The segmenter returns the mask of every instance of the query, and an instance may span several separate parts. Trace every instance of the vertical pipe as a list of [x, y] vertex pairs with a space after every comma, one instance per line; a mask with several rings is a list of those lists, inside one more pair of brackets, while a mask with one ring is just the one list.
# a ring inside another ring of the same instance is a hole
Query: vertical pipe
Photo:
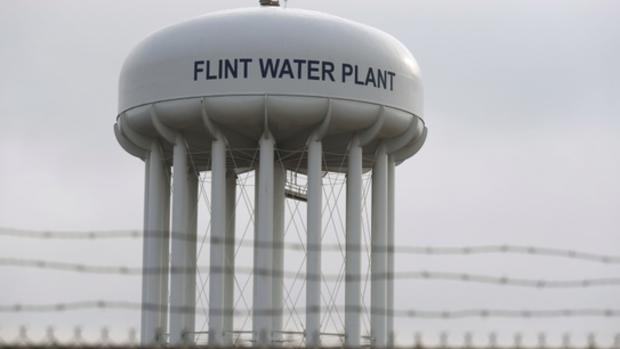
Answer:
[[156, 274], [146, 273], [146, 268], [154, 266], [159, 267], [161, 262], [155, 259], [156, 255], [155, 251], [161, 252], [161, 246], [156, 245], [154, 240], [160, 237], [160, 233], [155, 231], [153, 227], [156, 226], [156, 222], [151, 223], [151, 191], [153, 191], [152, 195], [156, 195], [155, 188], [151, 189], [150, 172], [154, 171], [151, 164], [156, 161], [154, 148], [154, 141], [148, 154], [145, 158], [145, 177], [144, 200], [143, 242], [142, 261], [143, 270], [142, 277], [141, 335], [141, 345], [150, 345], [158, 342], [157, 333], [160, 314], [147, 309], [146, 303], [160, 305], [161, 279], [156, 277], [161, 274]]
[[170, 204], [171, 193], [170, 189], [171, 179], [171, 175], [169, 166], [165, 164], [164, 171], [164, 184], [163, 196], [161, 199], [163, 203], [163, 214], [161, 239], [162, 241], [160, 249], [161, 256], [160, 271], [161, 269], [160, 284], [160, 304], [161, 304], [159, 334], [162, 337], [160, 341], [163, 343], [167, 342], [164, 335], [169, 326], [168, 320], [169, 308], [169, 279], [170, 257], [170, 211]]
[[[153, 142], [148, 156], [145, 162], [145, 194], [144, 217], [143, 260], [142, 290], [141, 331], [141, 344], [146, 345], [152, 345], [162, 341], [161, 336], [166, 327], [166, 304], [162, 296], [163, 285], [167, 285], [167, 272], [161, 268], [165, 257], [163, 253], [163, 248], [166, 244], [168, 228], [166, 224], [169, 212], [165, 210], [169, 199], [167, 195], [169, 188], [169, 182], [167, 182], [167, 171], [163, 161], [161, 149], [157, 143]], [[145, 272], [149, 269], [159, 269], [158, 273]]]
[[312, 140], [308, 143], [308, 190], [307, 213], [307, 260], [306, 265], [307, 269], [306, 296], [306, 331], [305, 335], [307, 347], [320, 347], [320, 312], [321, 300], [320, 296], [321, 288], [320, 278], [321, 272], [321, 249], [320, 251], [322, 222], [321, 218], [322, 192], [322, 144], [320, 141]]
[[258, 181], [258, 202], [254, 204], [258, 206], [258, 210], [254, 251], [253, 307], [253, 332], [255, 345], [267, 345], [271, 343], [272, 327], [272, 317], [268, 315], [271, 310], [272, 296], [273, 233], [274, 183], [274, 141], [270, 133], [266, 131], [259, 141], [260, 153], [259, 159], [260, 163]]
[[372, 345], [379, 348], [387, 346], [386, 319], [386, 297], [387, 285], [386, 281], [387, 261], [386, 251], [388, 222], [387, 221], [387, 193], [388, 189], [387, 180], [388, 172], [387, 167], [387, 155], [385, 147], [382, 144], [377, 150], [372, 176], [372, 220], [371, 253], [371, 331]]
[[224, 318], [223, 314], [224, 298], [224, 277], [225, 255], [225, 237], [227, 225], [226, 202], [226, 147], [222, 137], [213, 140], [211, 151], [212, 160], [211, 165], [212, 176], [211, 191], [211, 233], [209, 289], [209, 328], [208, 337], [209, 345], [214, 346], [218, 346], [223, 344], [223, 334]]
[[196, 281], [197, 245], [197, 224], [198, 186], [198, 178], [199, 174], [194, 171], [190, 171], [188, 178], [189, 190], [189, 202], [188, 206], [189, 214], [189, 227], [187, 245], [188, 251], [186, 264], [188, 272], [187, 278], [188, 282], [186, 289], [186, 304], [188, 312], [185, 318], [185, 327], [187, 331], [185, 342], [189, 344], [194, 344], [195, 320]]
[[360, 347], [361, 332], [360, 328], [361, 304], [361, 284], [360, 280], [361, 270], [361, 250], [362, 182], [362, 149], [358, 138], [357, 137], [352, 140], [350, 145], [348, 157], [348, 165], [346, 187], [346, 239], [345, 282], [345, 346], [353, 348]]
[[236, 185], [237, 177], [233, 169], [229, 169], [226, 175], [226, 217], [227, 215], [225, 241], [226, 239], [225, 252], [224, 296], [224, 345], [228, 346], [232, 346], [233, 342], [234, 318], [234, 277], [235, 255], [235, 230], [236, 208]]
[[387, 296], [386, 306], [387, 312], [386, 316], [387, 318], [386, 330], [388, 337], [388, 343], [391, 348], [394, 344], [394, 320], [393, 316], [394, 310], [394, 269], [395, 265], [394, 261], [395, 233], [395, 191], [395, 164], [394, 159], [391, 155], [388, 156], [387, 171], [388, 174], [387, 179], [387, 186], [388, 190], [387, 195], [387, 209], [388, 213], [387, 232]]
[[[151, 204], [150, 200], [151, 184], [150, 178], [151, 164], [155, 161], [153, 147], [153, 143], [149, 152], [145, 158], [145, 176], [144, 199], [143, 222], [143, 232], [142, 265], [143, 269], [142, 278], [142, 293], [141, 297], [142, 301], [141, 312], [141, 344], [145, 345], [149, 345], [156, 342], [156, 332], [159, 321], [159, 314], [148, 310], [146, 304], [153, 303], [159, 305], [161, 288], [160, 279], [155, 277], [156, 274], [146, 273], [146, 268], [153, 266], [153, 261], [158, 268], [161, 262], [155, 260], [156, 255], [154, 251], [161, 251], [161, 246], [157, 246], [154, 242], [156, 233], [152, 228], [150, 216]], [[153, 287], [156, 281], [157, 286]], [[157, 292], [154, 294], [155, 288]], [[153, 195], [157, 194], [154, 191]]]
[[[260, 158], [255, 165], [254, 191], [254, 239], [255, 239], [253, 256], [254, 268], [256, 270], [257, 252], [257, 246], [260, 246], [256, 241], [258, 234], [258, 230], [259, 218], [258, 220], [259, 212], [259, 198], [260, 178]], [[258, 345], [258, 333], [254, 330], [258, 326], [253, 324], [253, 341], [254, 345]], [[253, 285], [253, 291], [256, 287], [254, 284], [257, 281], [254, 281]], [[253, 314], [253, 322], [254, 324], [255, 318]], [[256, 276], [253, 277], [256, 278]]]
[[272, 307], [274, 310], [273, 319], [274, 345], [281, 344], [284, 337], [281, 332], [283, 324], [283, 280], [284, 258], [284, 219], [285, 197], [286, 170], [278, 160], [274, 167], [274, 208], [273, 265]]
[[173, 168], [172, 231], [170, 263], [171, 267], [170, 284], [170, 329], [169, 340], [171, 345], [178, 345], [185, 342], [187, 330], [186, 326], [188, 313], [187, 304], [188, 271], [189, 237], [190, 221], [189, 212], [190, 193], [189, 189], [187, 151], [184, 140], [178, 135], [173, 148]]

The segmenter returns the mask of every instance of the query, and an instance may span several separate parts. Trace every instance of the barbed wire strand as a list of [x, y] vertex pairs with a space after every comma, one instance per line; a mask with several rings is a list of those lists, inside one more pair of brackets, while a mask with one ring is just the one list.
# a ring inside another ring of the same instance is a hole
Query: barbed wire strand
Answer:
[[[6, 340], [0, 336], [0, 348], [10, 348], [36, 345], [42, 348], [49, 347], [57, 347], [68, 344], [73, 346], [78, 345], [85, 347], [99, 348], [117, 344], [127, 344], [133, 347], [138, 345], [136, 328], [130, 327], [125, 336], [113, 338], [110, 328], [106, 326], [99, 328], [99, 336], [95, 338], [91, 336], [90, 340], [83, 336], [83, 327], [79, 326], [74, 327], [70, 338], [56, 335], [56, 329], [53, 325], [46, 327], [44, 335], [35, 339], [29, 332], [27, 327], [23, 325], [18, 328], [18, 335], [11, 340]], [[487, 333], [487, 343], [479, 342], [474, 345], [473, 332], [466, 332], [461, 336], [462, 344], [456, 344], [452, 335], [452, 341], [449, 341], [449, 331], [440, 331], [437, 339], [432, 339], [431, 342], [436, 342], [440, 348], [498, 348], [498, 333], [494, 332]], [[515, 332], [512, 337], [512, 348], [535, 348], [539, 349], [549, 347], [547, 333], [541, 332], [536, 335], [536, 342], [525, 346], [523, 341], [524, 337], [521, 332]], [[610, 339], [610, 346], [602, 345], [599, 337], [593, 332], [587, 332], [585, 338], [588, 348], [620, 348], [620, 333], [613, 334]], [[429, 344], [428, 338], [436, 336], [424, 335], [420, 332], [414, 332], [413, 342], [392, 345], [397, 348], [437, 348], [437, 346]], [[302, 348], [304, 331], [276, 331], [287, 335], [287, 341], [291, 343], [298, 342], [300, 346], [292, 348]], [[560, 339], [562, 348], [574, 348], [571, 342], [572, 337], [570, 333], [564, 333]], [[231, 333], [238, 335], [251, 335], [252, 331], [235, 330]], [[341, 337], [345, 334], [320, 332], [320, 336], [336, 336]], [[342, 345], [332, 346], [323, 344], [320, 348], [342, 348]], [[168, 334], [162, 333], [162, 340]], [[193, 335], [205, 332], [199, 331]], [[364, 340], [371, 340], [365, 336]], [[297, 335], [297, 339], [293, 336]]]
[[[394, 316], [408, 318], [447, 319], [456, 319], [476, 317], [487, 318], [552, 318], [575, 317], [620, 317], [620, 309], [603, 308], [547, 309], [481, 309], [474, 308], [470, 309], [450, 310], [426, 310], [412, 309], [406, 310], [398, 309], [394, 310]], [[145, 310], [151, 312], [162, 312], [161, 307], [157, 304], [126, 301], [87, 300], [73, 302], [42, 304], [20, 304], [0, 305], [0, 313], [41, 313], [104, 309], [121, 310]], [[254, 310], [234, 310], [210, 309], [216, 314], [231, 314], [235, 316], [247, 315], [252, 313], [262, 316], [271, 316], [283, 311], [279, 308], [274, 309]], [[174, 313], [201, 312], [205, 310], [189, 307], [170, 306], [167, 311]], [[299, 310], [305, 313], [316, 313], [321, 312], [320, 307], [298, 307]], [[382, 308], [370, 308], [369, 311], [373, 314], [383, 314], [386, 309]], [[358, 310], [347, 306], [347, 311], [363, 311], [360, 306]], [[344, 306], [338, 306], [339, 311], [345, 311]]]
[[[563, 280], [532, 279], [476, 274], [422, 270], [391, 273], [382, 273], [369, 276], [375, 280], [395, 279], [424, 280], [435, 280], [478, 283], [484, 284], [538, 288], [580, 288], [606, 286], [620, 286], [620, 278], [602, 278]], [[142, 274], [175, 273], [191, 273], [197, 271], [192, 268], [180, 268], [176, 267], [164, 268], [155, 267], [149, 268], [122, 266], [92, 265], [51, 261], [0, 257], [0, 267], [29, 268], [93, 274], [129, 275], [137, 276]], [[321, 274], [313, 275], [301, 272], [282, 271], [283, 278], [294, 279], [301, 277], [308, 279], [320, 279], [331, 282], [336, 282], [341, 279], [341, 275], [333, 274]], [[233, 269], [219, 268], [212, 269], [217, 273], [233, 272], [237, 274], [250, 275], [270, 275], [275, 271], [271, 269], [257, 269], [249, 267], [238, 266]], [[367, 274], [360, 274], [355, 276], [346, 276], [353, 280], [363, 280]], [[204, 272], [209, 272], [210, 268], [206, 266], [199, 266], [195, 269]]]
[[[446, 247], [442, 246], [395, 246], [392, 251], [401, 254], [436, 255], [470, 255], [499, 253], [504, 254], [516, 254], [566, 258], [608, 264], [620, 264], [620, 256], [579, 251], [567, 249], [503, 244], [504, 245], [481, 245]], [[49, 240], [53, 239], [64, 240], [81, 240], [116, 239], [129, 238], [134, 239], [143, 238], [162, 238], [166, 236], [160, 232], [148, 232], [144, 234], [139, 230], [81, 231], [38, 231], [0, 227], [0, 236], [6, 237]], [[262, 246], [251, 240], [247, 240], [240, 243], [224, 241], [215, 243], [234, 243], [238, 246], [254, 248], [281, 248], [289, 250], [305, 251], [309, 249], [320, 249], [326, 252], [332, 251], [340, 253], [340, 247], [336, 244], [323, 244], [319, 246], [308, 246], [298, 243], [269, 244], [268, 246]], [[170, 238], [177, 239], [188, 239], [187, 234], [169, 233]], [[205, 240], [206, 244], [213, 243]], [[367, 248], [363, 244], [360, 248]]]

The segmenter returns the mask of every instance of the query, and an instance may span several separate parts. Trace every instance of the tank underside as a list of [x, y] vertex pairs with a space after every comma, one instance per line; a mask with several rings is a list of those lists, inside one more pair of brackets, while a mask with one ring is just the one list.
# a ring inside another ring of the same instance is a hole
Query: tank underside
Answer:
[[133, 108], [119, 115], [116, 121], [121, 133], [136, 133], [148, 140], [161, 139], [164, 159], [171, 163], [173, 145], [162, 136], [161, 128], [155, 127], [157, 123], [182, 136], [187, 143], [187, 148], [196, 169], [202, 171], [210, 170], [211, 148], [214, 133], [207, 125], [210, 121], [216, 129], [223, 134], [228, 144], [227, 166], [241, 172], [253, 169], [256, 162], [258, 141], [268, 131], [275, 141], [276, 157], [287, 169], [302, 172], [306, 171], [307, 153], [304, 149], [310, 136], [321, 129], [323, 133], [324, 171], [346, 172], [346, 154], [351, 141], [355, 136], [369, 137], [363, 146], [363, 167], [365, 171], [373, 167], [376, 149], [381, 142], [404, 137], [405, 133], [410, 133], [409, 140], [398, 148], [403, 151], [394, 153], [396, 163], [401, 162], [416, 152], [410, 148], [419, 148], [425, 127], [422, 119], [410, 113], [394, 108], [366, 102], [334, 98], [279, 95], [228, 95], [224, 96], [188, 98], [158, 102]]

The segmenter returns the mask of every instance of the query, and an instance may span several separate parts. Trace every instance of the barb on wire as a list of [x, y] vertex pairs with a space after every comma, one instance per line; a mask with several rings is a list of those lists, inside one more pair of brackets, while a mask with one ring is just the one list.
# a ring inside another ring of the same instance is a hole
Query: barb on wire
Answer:
[[[397, 246], [392, 249], [396, 254], [441, 255], [457, 255], [502, 254], [516, 254], [566, 258], [608, 264], [620, 264], [620, 256], [601, 254], [565, 249], [543, 247], [512, 245], [482, 245], [478, 246], [443, 247], [439, 246]], [[120, 239], [127, 238], [135, 239], [144, 237], [149, 238], [196, 239], [189, 234], [170, 232], [159, 232], [155, 231], [143, 233], [139, 230], [86, 231], [82, 232], [62, 231], [39, 231], [0, 227], [0, 236], [16, 238], [41, 239], [76, 240]], [[340, 247], [335, 244], [323, 244], [319, 246], [307, 246], [297, 243], [270, 244], [265, 246], [257, 245], [253, 240], [247, 240], [240, 243], [223, 241], [218, 243], [234, 243], [241, 246], [253, 248], [280, 248], [290, 250], [304, 251], [308, 249], [320, 249], [324, 251], [331, 251], [340, 252]], [[214, 243], [208, 240], [204, 243]], [[360, 246], [361, 249], [368, 246]]]
[[[463, 273], [431, 271], [415, 271], [391, 273], [381, 273], [369, 276], [371, 279], [380, 280], [390, 279], [429, 280], [436, 280], [451, 281], [522, 287], [541, 288], [580, 288], [602, 286], [620, 286], [620, 278], [602, 278], [567, 280], [555, 280], [515, 278]], [[9, 267], [19, 267], [94, 274], [133, 275], [167, 273], [192, 273], [196, 271], [209, 272], [210, 268], [206, 266], [199, 266], [195, 269], [174, 267], [166, 268], [147, 268], [119, 266], [91, 265], [41, 260], [34, 260], [0, 257], [0, 266]], [[281, 271], [284, 278], [293, 279], [300, 277], [307, 279], [320, 279], [332, 282], [340, 280], [342, 276], [335, 274], [318, 274], [314, 275], [296, 271]], [[274, 273], [274, 269], [257, 269], [249, 267], [238, 266], [233, 269], [221, 268], [214, 268], [210, 271], [217, 273], [233, 272], [237, 274], [250, 275], [270, 275]], [[364, 280], [365, 274], [350, 277], [354, 280]]]
[[[0, 348], [78, 348], [125, 348], [138, 346], [137, 335], [135, 328], [130, 328], [119, 336], [119, 331], [114, 337], [108, 326], [100, 328], [98, 337], [84, 338], [82, 334], [83, 329], [79, 326], [73, 328], [73, 338], [57, 336], [55, 327], [47, 327], [43, 337], [33, 337], [25, 326], [21, 326], [18, 330], [18, 335], [12, 339], [0, 338]], [[536, 342], [524, 343], [524, 335], [519, 332], [513, 333], [512, 340], [499, 344], [497, 332], [489, 332], [486, 342], [475, 342], [473, 333], [467, 331], [458, 343], [459, 337], [452, 335], [446, 331], [441, 331], [436, 335], [419, 332], [414, 333], [413, 342], [401, 342], [396, 348], [406, 349], [439, 348], [459, 348], [478, 349], [497, 348], [498, 346], [525, 349], [563, 348], [565, 349], [576, 348], [571, 341], [571, 333], [563, 333], [559, 347], [548, 342], [549, 335], [543, 332], [536, 333]], [[607, 340], [593, 332], [586, 332], [584, 338], [587, 345], [583, 348], [604, 348], [615, 349], [620, 348], [620, 333], [613, 334]], [[303, 348], [303, 337], [305, 332], [300, 330], [273, 331], [287, 337], [281, 342], [291, 344], [298, 342], [299, 346], [290, 345], [287, 347], [298, 348]], [[343, 338], [346, 334], [342, 332], [325, 332], [321, 331], [319, 336]], [[248, 330], [235, 330], [230, 332], [237, 336], [250, 335], [254, 332]], [[240, 345], [221, 348], [252, 348], [252, 342], [248, 341], [246, 346]], [[342, 344], [330, 346], [323, 342], [321, 348], [342, 348]], [[208, 331], [195, 331], [187, 333], [199, 334], [208, 334]], [[371, 336], [363, 336], [364, 340], [369, 341]], [[196, 345], [202, 346], [203, 342]], [[152, 347], [162, 347], [156, 345]]]
[[429, 246], [425, 247], [419, 246], [398, 246], [394, 248], [395, 253], [412, 254], [445, 255], [470, 255], [483, 254], [504, 253], [542, 256], [567, 258], [609, 264], [620, 264], [620, 256], [600, 254], [573, 250], [543, 247], [512, 245], [481, 245], [479, 246], [447, 247], [437, 247]]
[[[437, 319], [455, 319], [475, 317], [490, 318], [553, 318], [576, 317], [620, 317], [620, 309], [589, 308], [573, 309], [472, 309], [454, 310], [421, 310], [417, 309], [401, 310], [394, 310], [395, 317]], [[0, 305], [0, 313], [41, 313], [104, 309], [127, 310], [145, 310], [153, 312], [159, 312], [164, 311], [161, 306], [157, 304], [123, 301], [90, 300], [86, 301], [46, 304], [22, 304]], [[169, 306], [168, 311], [175, 313], [200, 312], [205, 310], [189, 307]], [[235, 310], [212, 309], [210, 310], [218, 314], [246, 315], [253, 310]], [[273, 315], [283, 310], [279, 309], [254, 310], [254, 314], [265, 316]], [[299, 311], [307, 313], [316, 313], [322, 310], [318, 307], [298, 307]], [[371, 308], [369, 313], [384, 314], [385, 308]], [[346, 308], [351, 311], [362, 311], [361, 307], [357, 309]], [[345, 311], [344, 306], [338, 306], [339, 311]]]
[[141, 230], [120, 230], [98, 231], [66, 231], [30, 230], [4, 227], [0, 227], [0, 236], [17, 238], [38, 239], [78, 240], [112, 239], [127, 238], [141, 238], [143, 235]]

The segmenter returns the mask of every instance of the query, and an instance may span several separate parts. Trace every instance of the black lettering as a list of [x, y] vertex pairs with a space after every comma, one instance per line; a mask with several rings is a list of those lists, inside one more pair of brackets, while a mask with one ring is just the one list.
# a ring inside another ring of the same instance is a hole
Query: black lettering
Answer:
[[[267, 78], [280, 79], [300, 79], [328, 81], [335, 82], [336, 66], [334, 62], [330, 61], [276, 58], [259, 58], [260, 73], [263, 79]], [[201, 77], [207, 80], [249, 78], [251, 66], [254, 60], [253, 58], [224, 58], [217, 60], [217, 71], [210, 60], [195, 60], [193, 66], [193, 80], [198, 81]], [[342, 83], [348, 83], [350, 76], [356, 85], [371, 86], [381, 89], [393, 91], [396, 73], [392, 71], [369, 67], [365, 74], [360, 66], [342, 62], [340, 77]]]
[[393, 87], [394, 77], [396, 74], [393, 72], [388, 72], [388, 74], [390, 77], [390, 91], [393, 91]]
[[306, 64], [306, 60], [298, 59], [294, 59], [293, 61], [297, 66], [297, 79], [302, 79], [302, 70], [304, 65]]
[[359, 79], [359, 72], [358, 65], [355, 65], [354, 69], [355, 71], [355, 75], [354, 73], [355, 79], [355, 84], [360, 85], [365, 85], [365, 82], [360, 80]]
[[209, 80], [214, 80], [218, 78], [216, 75], [211, 75], [211, 63], [208, 59], [206, 62], [206, 79]]
[[377, 72], [377, 77], [378, 79], [377, 84], [378, 86], [376, 87], [380, 88], [387, 89], [387, 71], [383, 71], [380, 69], [378, 69]]
[[205, 70], [200, 67], [206, 63], [203, 61], [195, 61], [194, 64], [194, 81], [197, 81], [198, 77], [198, 74], [204, 72], [204, 71]]
[[328, 61], [323, 61], [322, 64], [322, 80], [325, 81], [326, 79], [326, 75], [329, 75], [330, 80], [333, 82], [335, 81], [333, 74], [334, 70], [335, 67], [333, 63]]
[[262, 78], [267, 78], [268, 74], [270, 74], [272, 78], [276, 78], [280, 62], [280, 59], [276, 59], [274, 65], [274, 61], [270, 58], [264, 60], [263, 58], [259, 59], [260, 67]]
[[238, 60], [241, 62], [243, 66], [242, 71], [243, 69], [243, 78], [248, 78], [248, 64], [252, 62], [254, 60], [251, 58], [242, 58]]
[[228, 80], [229, 76], [236, 79], [238, 76], [238, 60], [236, 59], [233, 60], [227, 59], [223, 62], [225, 62], [224, 69], [224, 78]]
[[279, 78], [282, 79], [284, 75], [288, 75], [290, 79], [294, 79], [295, 78], [293, 73], [292, 70], [290, 62], [288, 59], [284, 59], [283, 62], [282, 67], [280, 71]]
[[342, 82], [345, 83], [347, 77], [352, 75], [353, 71], [353, 69], [352, 65], [345, 63], [343, 63], [342, 66]]
[[369, 68], [367, 74], [366, 78], [366, 82], [365, 82], [367, 86], [371, 84], [371, 82], [373, 87], [377, 87], [373, 68]]
[[[308, 80], [320, 80], [320, 76], [318, 75], [319, 71], [319, 67], [317, 66], [321, 63], [320, 62], [316, 60], [308, 60], [308, 69], [307, 76]], [[314, 72], [315, 73], [317, 74], [315, 76]]]

